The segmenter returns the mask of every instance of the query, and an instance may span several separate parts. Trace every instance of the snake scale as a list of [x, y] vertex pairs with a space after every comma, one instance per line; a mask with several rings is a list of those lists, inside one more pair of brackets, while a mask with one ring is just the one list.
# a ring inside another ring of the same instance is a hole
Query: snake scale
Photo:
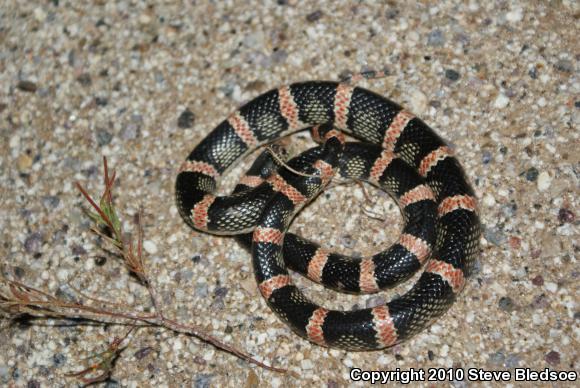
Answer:
[[[464, 286], [478, 251], [480, 227], [475, 196], [459, 163], [443, 140], [420, 119], [390, 100], [371, 91], [347, 84], [327, 81], [306, 81], [274, 89], [257, 97], [235, 111], [196, 146], [181, 166], [176, 181], [176, 201], [180, 214], [188, 225], [198, 231], [225, 235], [238, 234], [238, 240], [250, 249], [259, 290], [271, 308], [299, 335], [318, 345], [354, 350], [377, 350], [395, 345], [419, 332], [448, 310]], [[406, 223], [398, 240], [387, 250], [369, 257], [349, 257], [328, 251], [323, 247], [306, 239], [286, 232], [294, 215], [320, 192], [337, 171], [344, 177], [366, 181], [389, 192], [398, 203]], [[409, 291], [383, 305], [352, 311], [329, 310], [312, 302], [291, 282], [287, 267], [331, 288], [344, 292], [373, 293], [407, 279], [423, 266], [424, 272]], [[214, 194], [220, 177], [239, 160], [260, 146], [292, 133], [309, 127], [321, 145], [304, 152], [286, 163], [290, 168], [276, 168], [267, 155], [259, 157], [231, 196], [219, 197]], [[345, 143], [343, 132], [361, 141]]]

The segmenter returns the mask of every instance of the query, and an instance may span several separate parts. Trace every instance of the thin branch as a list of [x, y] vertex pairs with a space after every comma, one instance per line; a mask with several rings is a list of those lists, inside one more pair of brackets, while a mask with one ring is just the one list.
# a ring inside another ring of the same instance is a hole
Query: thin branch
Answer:
[[89, 385], [107, 380], [112, 374], [115, 362], [121, 353], [128, 345], [121, 347], [122, 343], [127, 339], [129, 335], [137, 326], [133, 326], [121, 337], [115, 337], [105, 351], [91, 355], [84, 360], [87, 366], [83, 370], [76, 372], [66, 373], [65, 376], [74, 377], [79, 378], [84, 384]]
[[352, 85], [358, 83], [364, 79], [369, 80], [374, 80], [384, 78], [388, 76], [387, 71], [383, 70], [378, 71], [370, 69], [372, 70], [366, 70], [356, 73], [347, 73], [343, 75], [339, 76], [340, 82], [346, 83]]
[[244, 360], [269, 370], [285, 373], [286, 369], [269, 366], [255, 359], [250, 355], [231, 346], [208, 334], [201, 327], [194, 325], [186, 325], [161, 316], [157, 313], [145, 314], [134, 311], [128, 311], [122, 312], [105, 308], [100, 308], [73, 302], [67, 302], [53, 297], [48, 301], [29, 298], [35, 293], [51, 296], [39, 290], [10, 279], [2, 278], [2, 282], [8, 285], [11, 291], [20, 288], [26, 289], [27, 293], [19, 291], [8, 293], [0, 287], [0, 310], [9, 311], [13, 316], [25, 313], [40, 318], [83, 318], [87, 319], [110, 318], [115, 323], [123, 323], [139, 321], [155, 327], [163, 327], [176, 332], [196, 337], [218, 348], [234, 355]]
[[[137, 223], [137, 239], [136, 243], [130, 238], [123, 238], [122, 224], [118, 217], [113, 201], [113, 188], [116, 176], [114, 171], [110, 174], [106, 158], [104, 158], [104, 190], [99, 205], [77, 181], [76, 186], [96, 213], [88, 213], [94, 223], [91, 230], [114, 248], [130, 273], [136, 276], [141, 285], [148, 289], [154, 313], [144, 313], [116, 303], [106, 301], [86, 295], [69, 283], [72, 289], [87, 300], [103, 306], [97, 307], [79, 302], [72, 302], [61, 299], [35, 288], [0, 275], [0, 313], [4, 313], [10, 319], [26, 314], [40, 318], [86, 319], [102, 323], [129, 324], [133, 326], [122, 339], [115, 339], [104, 352], [95, 355], [99, 360], [81, 371], [71, 374], [87, 384], [99, 382], [109, 377], [112, 372], [114, 362], [122, 350], [120, 345], [137, 324], [163, 328], [197, 338], [223, 351], [268, 370], [285, 373], [286, 369], [270, 366], [255, 359], [249, 354], [223, 342], [196, 325], [183, 324], [164, 316], [162, 305], [153, 284], [150, 280], [143, 258], [143, 209], [140, 208]], [[111, 236], [104, 234], [98, 226], [105, 226], [110, 230]]]
[[319, 175], [309, 174], [301, 172], [289, 166], [277, 153], [271, 146], [267, 145], [265, 147], [266, 149], [274, 158], [279, 163], [285, 168], [297, 175], [307, 177], [320, 177]]
[[93, 297], [88, 295], [84, 293], [69, 282], [67, 282], [67, 286], [68, 286], [76, 293], [80, 296], [88, 300], [104, 305], [109, 305], [117, 307], [126, 309], [132, 307], [126, 304], [118, 303]]
[[368, 217], [375, 220], [382, 222], [386, 222], [386, 218], [382, 217], [382, 215], [373, 211], [368, 209], [361, 205], [361, 209], [364, 214]]

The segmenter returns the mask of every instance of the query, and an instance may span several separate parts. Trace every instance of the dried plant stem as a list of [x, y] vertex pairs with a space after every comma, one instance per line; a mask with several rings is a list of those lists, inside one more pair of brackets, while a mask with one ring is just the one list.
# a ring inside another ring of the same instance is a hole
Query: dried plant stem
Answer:
[[270, 153], [277, 162], [286, 169], [297, 175], [307, 177], [311, 177], [315, 178], [320, 176], [319, 175], [303, 173], [289, 166], [284, 160], [271, 146], [267, 145], [266, 147], [265, 145], [266, 150]]
[[247, 353], [223, 342], [197, 325], [181, 323], [165, 316], [162, 306], [143, 260], [143, 238], [144, 234], [142, 224], [144, 210], [140, 209], [137, 224], [137, 238], [135, 243], [131, 238], [123, 238], [124, 234], [113, 201], [112, 191], [115, 179], [115, 171], [110, 176], [106, 158], [104, 158], [104, 190], [98, 204], [80, 184], [76, 183], [79, 190], [95, 211], [88, 213], [94, 223], [92, 231], [115, 249], [128, 271], [136, 277], [140, 284], [148, 290], [154, 312], [148, 313], [133, 310], [128, 306], [103, 300], [86, 295], [70, 284], [72, 289], [85, 299], [93, 303], [99, 303], [100, 307], [79, 302], [72, 302], [58, 298], [43, 291], [12, 279], [7, 278], [0, 273], [0, 313], [10, 319], [26, 314], [40, 318], [56, 318], [73, 319], [80, 318], [102, 323], [112, 323], [132, 326], [124, 337], [115, 339], [105, 351], [92, 357], [98, 360], [79, 372], [67, 374], [78, 378], [86, 384], [103, 381], [111, 375], [115, 360], [122, 350], [121, 345], [135, 327], [149, 326], [163, 328], [179, 333], [195, 337], [219, 349], [265, 369], [286, 374], [286, 369], [273, 367], [257, 360]]
[[[133, 324], [138, 321], [154, 327], [161, 327], [184, 334], [193, 336], [211, 344], [217, 348], [237, 356], [242, 359], [266, 369], [278, 372], [286, 372], [285, 369], [269, 366], [255, 359], [248, 354], [233, 347], [208, 334], [199, 326], [181, 323], [163, 316], [157, 312], [148, 314], [135, 311], [122, 311], [69, 302], [65, 302], [37, 289], [7, 278], [1, 278], [0, 282], [15, 290], [11, 296], [0, 290], [0, 310], [11, 311], [13, 316], [25, 314], [41, 318], [79, 318], [100, 321], [105, 318], [107, 323]], [[36, 294], [49, 298], [49, 300], [33, 299], [29, 297]]]

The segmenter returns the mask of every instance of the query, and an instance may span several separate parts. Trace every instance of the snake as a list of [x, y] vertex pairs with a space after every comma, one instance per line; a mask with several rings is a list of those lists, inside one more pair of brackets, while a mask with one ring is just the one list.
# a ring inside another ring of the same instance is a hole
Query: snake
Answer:
[[[448, 311], [464, 288], [472, 272], [478, 251], [481, 231], [475, 194], [451, 147], [433, 130], [419, 118], [393, 101], [372, 91], [343, 82], [325, 81], [306, 81], [283, 86], [264, 93], [244, 104], [212, 130], [190, 153], [179, 169], [175, 185], [176, 206], [185, 223], [195, 230], [220, 235], [237, 235], [237, 239], [251, 251], [255, 277], [261, 294], [273, 311], [298, 335], [318, 345], [356, 351], [377, 350], [392, 347], [419, 333]], [[321, 192], [336, 172], [345, 177], [369, 182], [388, 192], [399, 205], [405, 224], [397, 241], [385, 251], [368, 257], [350, 257], [331, 252], [314, 242], [287, 232], [292, 218]], [[408, 279], [422, 267], [424, 271], [409, 291], [379, 306], [349, 311], [331, 310], [312, 302], [291, 281], [288, 268], [326, 286], [343, 292], [374, 293]], [[262, 167], [269, 164], [267, 156], [260, 156], [230, 196], [216, 196], [218, 181], [234, 165], [259, 147], [309, 127], [320, 145], [297, 156], [278, 169]], [[350, 135], [360, 142], [345, 142], [344, 134]]]

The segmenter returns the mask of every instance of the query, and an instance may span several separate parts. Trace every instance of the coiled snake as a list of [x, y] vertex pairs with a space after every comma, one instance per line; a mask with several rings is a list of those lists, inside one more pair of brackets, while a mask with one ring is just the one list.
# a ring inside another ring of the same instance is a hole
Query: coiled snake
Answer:
[[[319, 345], [355, 350], [374, 350], [392, 346], [414, 335], [447, 311], [463, 288], [477, 253], [480, 229], [475, 196], [459, 163], [443, 140], [421, 120], [388, 99], [368, 90], [342, 83], [322, 81], [308, 81], [274, 89], [255, 98], [234, 112], [195, 147], [181, 167], [176, 182], [176, 202], [181, 216], [189, 226], [197, 230], [217, 234], [237, 234], [239, 241], [251, 248], [255, 274], [260, 291], [269, 305], [297, 334]], [[329, 252], [320, 246], [286, 231], [294, 215], [322, 190], [337, 169], [343, 177], [367, 181], [388, 191], [397, 200], [406, 223], [397, 242], [385, 251], [366, 258], [353, 258]], [[314, 127], [313, 133], [324, 145], [308, 150], [287, 163], [292, 168], [267, 168], [268, 156], [261, 156], [240, 183], [231, 197], [214, 196], [219, 177], [236, 162], [259, 146], [307, 127]], [[425, 269], [417, 282], [407, 293], [381, 306], [353, 311], [328, 310], [309, 301], [290, 280], [287, 267], [329, 287], [346, 292], [373, 293], [408, 278], [424, 264]], [[364, 143], [344, 143], [343, 134], [336, 129], [351, 135]]]

